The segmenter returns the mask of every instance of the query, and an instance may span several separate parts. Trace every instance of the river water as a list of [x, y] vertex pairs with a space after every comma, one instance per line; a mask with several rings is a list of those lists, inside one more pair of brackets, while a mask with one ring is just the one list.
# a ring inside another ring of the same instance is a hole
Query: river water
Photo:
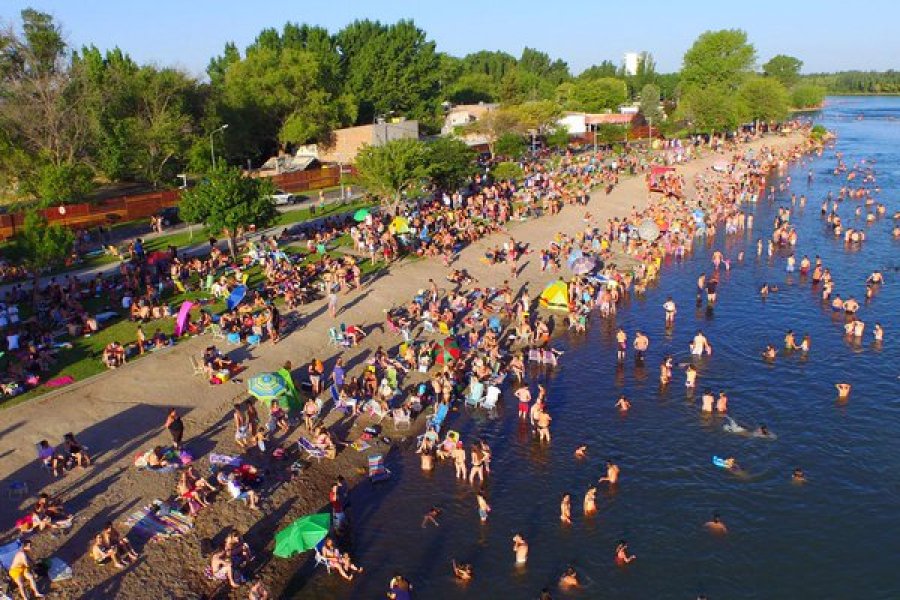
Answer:
[[[900, 515], [900, 350], [895, 337], [900, 328], [900, 242], [891, 238], [891, 216], [900, 206], [900, 98], [832, 98], [815, 120], [835, 131], [847, 164], [874, 160], [886, 216], [868, 227], [852, 213], [861, 201], [845, 201], [838, 211], [848, 226], [865, 228], [868, 238], [859, 250], [850, 250], [826, 231], [819, 205], [829, 190], [837, 194], [845, 178], [833, 176], [834, 150], [790, 168], [793, 192], [809, 199], [791, 218], [800, 235], [796, 255], [821, 256], [834, 275], [836, 292], [863, 300], [866, 276], [878, 267], [888, 282], [859, 313], [868, 326], [862, 344], [849, 343], [843, 336], [843, 319], [821, 303], [808, 282], [785, 272], [785, 254], [756, 257], [756, 240], [770, 235], [777, 206], [791, 205], [789, 191], [747, 209], [756, 215], [751, 233], [714, 241], [733, 261], [742, 249], [747, 256], [724, 276], [714, 313], [694, 306], [695, 277], [710, 269], [710, 249], [699, 247], [689, 261], [665, 265], [659, 286], [623, 307], [616, 319], [632, 335], [640, 327], [652, 340], [645, 369], [636, 368], [630, 356], [622, 369], [615, 365], [614, 324], [594, 318], [586, 336], [556, 342], [567, 351], [556, 371], [530, 375], [548, 385], [554, 437], [551, 445], [541, 447], [519, 423], [510, 394], [494, 419], [470, 411], [452, 415], [448, 423], [468, 442], [481, 435], [495, 454], [486, 493], [493, 509], [487, 526], [478, 524], [474, 488], [454, 481], [452, 465], [440, 464], [432, 474], [423, 474], [411, 451], [390, 457], [393, 480], [374, 489], [366, 482], [354, 492], [354, 556], [367, 572], [350, 584], [322, 570], [293, 584], [296, 598], [381, 598], [395, 570], [413, 581], [416, 598], [536, 598], [546, 585], [556, 597], [638, 599], [693, 598], [702, 593], [712, 598], [900, 598]], [[777, 440], [748, 439], [722, 431], [722, 419], [701, 417], [697, 399], [686, 396], [680, 369], [668, 389], [660, 393], [657, 366], [666, 353], [686, 362], [688, 340], [702, 327], [714, 347], [714, 355], [699, 362], [699, 387], [728, 392], [730, 413], [741, 424], [767, 423]], [[607, 457], [619, 464], [623, 474], [616, 490], [600, 486], [597, 517], [583, 518], [580, 504], [588, 484], [599, 477]], [[779, 347], [786, 329], [812, 336], [812, 349], [807, 358], [781, 353], [771, 365], [759, 357], [767, 342]], [[510, 538], [519, 530], [532, 545], [527, 568], [515, 569]], [[749, 475], [741, 479], [711, 465], [711, 455], [736, 456]], [[584, 585], [579, 591], [561, 592], [555, 582], [569, 563], [576, 567]], [[619, 538], [625, 538], [638, 559], [626, 568], [615, 566], [612, 553]], [[453, 580], [450, 558], [472, 563], [476, 579], [464, 586]], [[661, 304], [671, 294], [680, 308], [673, 332], [665, 332]], [[567, 491], [573, 494], [573, 525], [564, 528], [558, 519], [560, 495]], [[421, 516], [435, 503], [444, 509], [439, 528], [421, 529]], [[714, 537], [702, 526], [718, 510], [730, 531]], [[848, 403], [837, 403], [834, 382], [849, 381], [854, 387]], [[623, 417], [613, 407], [619, 392], [632, 399], [633, 409]], [[580, 441], [590, 445], [590, 458], [576, 463], [571, 454]], [[879, 321], [887, 333], [883, 347], [875, 346], [870, 329]], [[763, 302], [757, 292], [764, 280], [781, 289]], [[808, 476], [806, 485], [791, 484], [791, 471], [800, 465]]]

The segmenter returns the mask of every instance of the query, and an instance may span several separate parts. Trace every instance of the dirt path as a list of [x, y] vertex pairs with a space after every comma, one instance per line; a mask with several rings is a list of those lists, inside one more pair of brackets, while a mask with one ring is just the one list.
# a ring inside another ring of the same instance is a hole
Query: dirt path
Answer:
[[[174, 406], [184, 415], [188, 445], [198, 457], [213, 451], [237, 454], [229, 410], [234, 401], [246, 397], [245, 385], [208, 385], [202, 377], [192, 376], [189, 360], [212, 340], [205, 336], [183, 342], [152, 357], [0, 412], [0, 472], [4, 492], [11, 481], [27, 481], [32, 498], [41, 490], [60, 495], [78, 518], [70, 534], [55, 538], [44, 532], [34, 538], [38, 556], [56, 555], [75, 566], [75, 579], [54, 587], [56, 598], [186, 598], [209, 592], [213, 584], [202, 580], [201, 541], [221, 539], [228, 528], [236, 527], [260, 554], [278, 528], [297, 516], [323, 508], [331, 481], [339, 473], [354, 479], [366, 455], [347, 448], [335, 460], [312, 466], [300, 479], [301, 483], [288, 481], [286, 465], [251, 453], [250, 460], [272, 469], [265, 520], [239, 503], [220, 499], [197, 518], [195, 533], [145, 548], [138, 563], [122, 572], [83, 559], [91, 538], [107, 520], [116, 520], [155, 498], [167, 498], [174, 489], [175, 475], [139, 472], [130, 467], [134, 454], [157, 444], [170, 442], [162, 427], [168, 408]], [[358, 291], [340, 299], [341, 312], [336, 320], [329, 319], [323, 301], [304, 306], [294, 314], [301, 325], [277, 345], [267, 344], [250, 352], [244, 347], [230, 347], [230, 354], [248, 367], [243, 377], [278, 368], [288, 359], [301, 380], [301, 369], [314, 355], [326, 362], [326, 373], [339, 354], [350, 368], [358, 368], [376, 347], [396, 348], [401, 339], [382, 330], [384, 308], [407, 301], [432, 278], [443, 288], [447, 270], [431, 259], [397, 264]], [[587, 208], [570, 206], [554, 216], [511, 225], [510, 234], [537, 251], [558, 231], [572, 235], [583, 228], [583, 213], [590, 210], [597, 224], [645, 206], [649, 200], [642, 177], [625, 180], [609, 196], [595, 191]], [[96, 465], [55, 481], [36, 464], [34, 443], [44, 438], [56, 443], [70, 430], [96, 455]], [[481, 258], [487, 248], [503, 240], [498, 234], [463, 249], [453, 267], [467, 269], [482, 286], [497, 286], [510, 275], [506, 266], [489, 267]], [[328, 343], [328, 328], [341, 322], [363, 324], [370, 333], [360, 347], [339, 351]], [[520, 261], [520, 274], [513, 287], [527, 286], [533, 299], [555, 275], [541, 272], [536, 251]], [[0, 494], [0, 544], [14, 537], [12, 525], [31, 500], [11, 500]], [[289, 571], [308, 559], [304, 557], [269, 564], [261, 571], [267, 582], [283, 583]], [[723, 155], [710, 154], [678, 169], [688, 181]], [[752, 145], [786, 147], [798, 144], [800, 136], [766, 138]], [[341, 438], [352, 439], [351, 429], [368, 423], [334, 422], [329, 420]], [[274, 444], [290, 448], [300, 434], [296, 430]], [[386, 434], [393, 434], [386, 419]]]

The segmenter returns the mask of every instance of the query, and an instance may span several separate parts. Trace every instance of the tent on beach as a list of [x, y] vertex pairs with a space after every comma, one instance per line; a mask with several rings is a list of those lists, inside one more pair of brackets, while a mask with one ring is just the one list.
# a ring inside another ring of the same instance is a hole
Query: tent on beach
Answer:
[[539, 305], [543, 308], [554, 310], [559, 310], [568, 311], [568, 286], [564, 280], [560, 279], [547, 285], [541, 294], [539, 300]]

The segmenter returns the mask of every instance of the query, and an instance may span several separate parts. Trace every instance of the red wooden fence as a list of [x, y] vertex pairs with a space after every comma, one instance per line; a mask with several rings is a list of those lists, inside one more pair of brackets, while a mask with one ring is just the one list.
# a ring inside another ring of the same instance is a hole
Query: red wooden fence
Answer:
[[[180, 197], [180, 190], [165, 190], [147, 193], [122, 196], [92, 203], [70, 204], [41, 210], [49, 223], [57, 223], [76, 229], [82, 229], [119, 222], [148, 218], [165, 208], [177, 205]], [[277, 175], [271, 178], [275, 186], [289, 192], [294, 192], [319, 189], [339, 185], [340, 177], [338, 166], [329, 165], [318, 169]], [[9, 239], [24, 224], [25, 212], [0, 215], [0, 239]]]

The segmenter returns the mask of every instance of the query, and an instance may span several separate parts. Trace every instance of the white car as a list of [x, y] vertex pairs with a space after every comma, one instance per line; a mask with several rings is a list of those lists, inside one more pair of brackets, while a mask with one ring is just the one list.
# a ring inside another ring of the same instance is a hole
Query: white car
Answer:
[[274, 194], [271, 195], [271, 197], [274, 201], [276, 205], [289, 205], [297, 203], [297, 198], [292, 194], [279, 189], [277, 189]]

